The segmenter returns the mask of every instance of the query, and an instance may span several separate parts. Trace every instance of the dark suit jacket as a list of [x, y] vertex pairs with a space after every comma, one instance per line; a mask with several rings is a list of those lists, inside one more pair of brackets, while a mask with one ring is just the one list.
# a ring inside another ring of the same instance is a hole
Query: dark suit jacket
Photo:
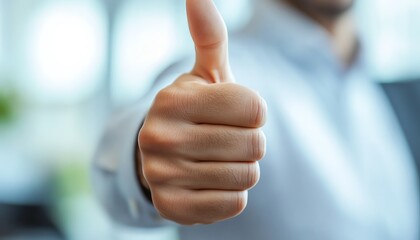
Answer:
[[397, 115], [399, 121], [403, 129], [405, 135], [407, 139], [416, 162], [418, 173], [420, 173], [420, 80], [414, 81], [407, 81], [391, 83], [382, 84], [382, 88], [383, 87], [392, 104]]

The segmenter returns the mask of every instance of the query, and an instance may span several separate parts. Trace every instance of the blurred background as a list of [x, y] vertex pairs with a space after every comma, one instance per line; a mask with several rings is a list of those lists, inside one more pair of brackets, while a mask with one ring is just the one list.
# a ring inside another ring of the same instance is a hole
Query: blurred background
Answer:
[[[112, 111], [133, 103], [146, 91], [155, 77], [167, 66], [193, 50], [187, 27], [184, 5], [184, 1], [161, 0], [0, 0], [0, 239], [137, 239], [166, 240], [177, 239], [176, 230], [171, 228], [156, 230], [138, 230], [124, 228], [114, 225], [94, 198], [89, 180], [89, 165], [107, 118]], [[356, 14], [374, 77], [382, 83], [396, 107], [412, 145], [418, 147], [419, 125], [420, 118], [413, 113], [420, 112], [420, 87], [416, 80], [420, 78], [420, 0], [371, 0], [367, 1], [357, 1]], [[258, 1], [244, 0], [216, 1], [232, 32], [238, 30], [247, 23], [252, 13], [252, 5]]]

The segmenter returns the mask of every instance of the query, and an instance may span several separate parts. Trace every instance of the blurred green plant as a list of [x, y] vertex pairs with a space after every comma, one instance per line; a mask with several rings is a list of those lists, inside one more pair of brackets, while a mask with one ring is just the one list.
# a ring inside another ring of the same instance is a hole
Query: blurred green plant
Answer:
[[[11, 85], [8, 85], [4, 86], [0, 85], [0, 124], [7, 124], [13, 122], [17, 114], [17, 111], [19, 99], [17, 92]], [[6, 82], [8, 81], [4, 81], [2, 82]]]
[[77, 161], [74, 163], [69, 163], [56, 169], [55, 176], [55, 182], [54, 180], [55, 185], [56, 197], [60, 199], [63, 199], [75, 197], [85, 194], [89, 194], [90, 190], [89, 168], [88, 164], [83, 164]]

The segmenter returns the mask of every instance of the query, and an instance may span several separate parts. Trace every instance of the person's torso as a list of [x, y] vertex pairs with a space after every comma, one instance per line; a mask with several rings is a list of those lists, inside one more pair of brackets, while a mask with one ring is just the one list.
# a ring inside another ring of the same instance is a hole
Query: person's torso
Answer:
[[248, 208], [236, 218], [215, 224], [180, 228], [181, 240], [227, 239], [232, 240], [276, 239], [353, 240], [418, 239], [419, 210], [417, 174], [411, 157], [389, 104], [380, 89], [372, 80], [361, 62], [346, 71], [339, 65], [326, 44], [314, 48], [311, 36], [318, 42], [317, 36], [308, 35], [309, 39], [303, 40], [291, 37], [290, 41], [301, 41], [288, 46], [288, 38], [276, 39], [276, 33], [271, 34], [258, 28], [245, 33], [231, 44], [231, 62], [236, 81], [257, 91], [265, 98], [268, 104], [268, 119], [264, 129], [267, 139], [267, 154], [261, 162], [261, 180], [249, 193]]

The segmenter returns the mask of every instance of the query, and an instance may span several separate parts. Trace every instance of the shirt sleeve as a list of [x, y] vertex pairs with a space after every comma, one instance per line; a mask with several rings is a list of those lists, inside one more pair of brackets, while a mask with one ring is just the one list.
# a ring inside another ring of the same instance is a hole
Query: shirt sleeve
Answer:
[[121, 224], [131, 226], [155, 227], [164, 224], [164, 221], [159, 215], [152, 205], [142, 193], [137, 179], [135, 165], [135, 145], [139, 128], [142, 121], [147, 111], [147, 104], [138, 104], [138, 106], [123, 110], [121, 113], [117, 113], [112, 116], [106, 128], [97, 150], [92, 169], [92, 179], [95, 191], [100, 201], [112, 218], [112, 219]]
[[113, 113], [109, 120], [96, 152], [91, 170], [91, 176], [94, 190], [100, 201], [113, 220], [122, 225], [136, 227], [156, 227], [176, 224], [162, 218], [158, 213], [152, 204], [143, 193], [136, 172], [135, 155], [138, 132], [157, 92], [164, 87], [176, 79], [185, 69], [179, 65], [169, 68], [158, 77], [151, 91], [138, 103], [117, 113]]

